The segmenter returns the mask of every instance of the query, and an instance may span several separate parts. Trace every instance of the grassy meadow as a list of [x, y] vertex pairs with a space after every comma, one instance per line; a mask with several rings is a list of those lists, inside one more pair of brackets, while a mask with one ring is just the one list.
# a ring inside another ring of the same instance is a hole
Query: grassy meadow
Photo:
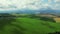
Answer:
[[5, 14], [7, 15], [3, 14], [0, 14], [0, 34], [48, 34], [56, 32], [60, 32], [60, 23], [58, 23], [52, 18], [48, 17], [44, 17], [33, 15], [17, 15]]

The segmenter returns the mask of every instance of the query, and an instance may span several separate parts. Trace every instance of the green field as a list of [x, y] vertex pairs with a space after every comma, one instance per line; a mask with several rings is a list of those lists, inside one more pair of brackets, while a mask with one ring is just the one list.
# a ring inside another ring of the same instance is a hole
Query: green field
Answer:
[[10, 19], [6, 18], [2, 19], [4, 18], [1, 19], [0, 17], [0, 34], [47, 34], [53, 32], [60, 32], [60, 24], [58, 23], [48, 21], [40, 20], [39, 18], [35, 18], [23, 17], [18, 17], [14, 19], [8, 18]]

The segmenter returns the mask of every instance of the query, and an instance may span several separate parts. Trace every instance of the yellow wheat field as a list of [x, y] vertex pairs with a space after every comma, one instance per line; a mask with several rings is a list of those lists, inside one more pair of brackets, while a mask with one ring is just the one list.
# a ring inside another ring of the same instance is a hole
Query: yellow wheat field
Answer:
[[60, 18], [58, 17], [57, 17], [53, 19], [57, 22], [60, 22]]

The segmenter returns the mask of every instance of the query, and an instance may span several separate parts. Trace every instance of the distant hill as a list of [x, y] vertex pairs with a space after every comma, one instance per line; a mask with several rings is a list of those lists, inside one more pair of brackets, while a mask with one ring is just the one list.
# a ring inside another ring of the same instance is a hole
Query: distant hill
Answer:
[[10, 13], [22, 14], [50, 14], [60, 16], [60, 10], [57, 10], [47, 9], [45, 10], [16, 10], [4, 11], [0, 11], [0, 13], [9, 13], [12, 14]]

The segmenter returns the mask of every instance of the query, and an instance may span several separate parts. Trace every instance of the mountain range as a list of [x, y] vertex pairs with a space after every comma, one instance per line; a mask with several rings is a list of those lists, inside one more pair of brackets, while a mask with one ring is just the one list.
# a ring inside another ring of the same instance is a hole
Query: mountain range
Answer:
[[60, 10], [56, 10], [48, 9], [46, 10], [16, 10], [4, 11], [0, 11], [0, 13], [9, 13], [12, 14], [10, 13], [22, 14], [49, 14], [60, 15]]

